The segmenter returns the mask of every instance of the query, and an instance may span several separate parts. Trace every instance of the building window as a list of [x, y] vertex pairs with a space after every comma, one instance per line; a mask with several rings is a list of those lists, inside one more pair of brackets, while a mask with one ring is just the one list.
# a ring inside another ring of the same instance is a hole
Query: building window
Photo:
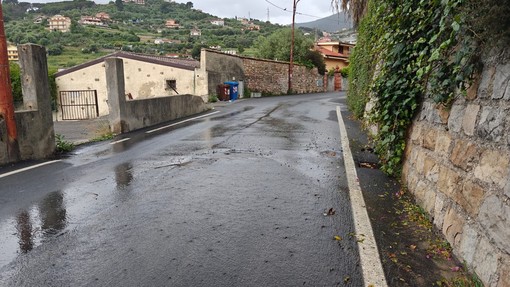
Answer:
[[177, 91], [177, 87], [176, 80], [166, 80], [166, 90], [173, 90], [176, 94], [180, 94]]

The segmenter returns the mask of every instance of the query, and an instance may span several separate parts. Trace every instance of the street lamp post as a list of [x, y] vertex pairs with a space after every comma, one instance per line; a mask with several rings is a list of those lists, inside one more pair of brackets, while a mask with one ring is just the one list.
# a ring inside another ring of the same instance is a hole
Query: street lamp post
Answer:
[[295, 23], [296, 7], [300, 0], [293, 0], [292, 24], [291, 27], [291, 41], [290, 56], [290, 60], [288, 78], [288, 93], [291, 93], [292, 91], [293, 68], [294, 53], [294, 49], [295, 29]]

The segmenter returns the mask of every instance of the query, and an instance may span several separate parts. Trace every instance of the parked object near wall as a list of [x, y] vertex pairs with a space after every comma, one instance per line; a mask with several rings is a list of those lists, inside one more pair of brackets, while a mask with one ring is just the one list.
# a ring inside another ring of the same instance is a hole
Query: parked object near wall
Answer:
[[414, 195], [419, 203], [432, 217], [435, 225], [444, 233], [458, 257], [472, 267], [486, 286], [510, 287], [510, 101], [510, 63], [504, 64], [498, 62], [496, 58], [486, 59], [484, 71], [467, 92], [467, 96], [458, 96], [449, 110], [435, 104], [429, 99], [425, 101], [418, 116], [414, 121], [408, 140], [403, 173], [403, 180]]
[[[43, 46], [29, 44], [25, 45], [20, 45], [18, 49], [19, 54], [22, 78], [23, 104], [23, 109], [15, 112], [15, 118], [17, 130], [20, 160], [43, 159], [49, 158], [54, 154], [55, 148], [55, 138], [53, 126], [51, 106], [51, 99], [48, 81], [48, 71], [46, 57], [46, 52]], [[5, 135], [5, 121], [0, 121], [0, 150], [0, 164], [4, 164], [12, 162], [9, 158], [5, 157], [6, 153], [6, 146], [3, 138]]]
[[[239, 90], [240, 94], [244, 94], [244, 91], [249, 91], [256, 94], [277, 95], [287, 94], [289, 65], [290, 63], [286, 62], [276, 61], [225, 54], [214, 50], [202, 49], [200, 66], [203, 74], [207, 73], [208, 82], [216, 84], [231, 81], [242, 82], [243, 90]], [[312, 93], [325, 91], [323, 85], [319, 83], [323, 76], [319, 74], [316, 68], [310, 69], [304, 66], [298, 65], [294, 65], [293, 74], [293, 92], [298, 94], [303, 93]], [[216, 93], [216, 85], [209, 85], [208, 93], [212, 94]]]
[[229, 101], [230, 99], [230, 89], [228, 85], [224, 84], [221, 84], [217, 86], [217, 94], [220, 101]]
[[229, 89], [230, 100], [234, 101], [238, 99], [239, 91], [239, 83], [237, 82], [226, 82], [223, 84], [228, 85]]

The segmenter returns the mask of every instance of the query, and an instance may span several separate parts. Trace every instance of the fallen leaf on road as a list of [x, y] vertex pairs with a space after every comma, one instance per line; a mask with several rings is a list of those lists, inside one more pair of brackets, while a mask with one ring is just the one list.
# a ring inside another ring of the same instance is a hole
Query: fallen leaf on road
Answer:
[[330, 208], [325, 214], [324, 212], [324, 216], [330, 216], [335, 215], [336, 211], [332, 208]]
[[451, 269], [452, 272], [457, 272], [461, 270], [461, 267], [457, 266], [453, 267]]
[[343, 238], [337, 235], [333, 237], [335, 238], [334, 239], [337, 241], [341, 241], [342, 239]]

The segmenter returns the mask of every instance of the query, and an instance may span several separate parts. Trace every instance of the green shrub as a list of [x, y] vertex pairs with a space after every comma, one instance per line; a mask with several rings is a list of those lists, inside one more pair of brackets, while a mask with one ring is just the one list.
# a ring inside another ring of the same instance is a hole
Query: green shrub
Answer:
[[213, 103], [217, 102], [218, 100], [218, 99], [217, 95], [209, 95], [208, 100], [208, 102]]
[[59, 153], [63, 153], [72, 151], [75, 147], [76, 146], [72, 143], [65, 140], [63, 135], [57, 134], [55, 134], [56, 148], [56, 152]]

